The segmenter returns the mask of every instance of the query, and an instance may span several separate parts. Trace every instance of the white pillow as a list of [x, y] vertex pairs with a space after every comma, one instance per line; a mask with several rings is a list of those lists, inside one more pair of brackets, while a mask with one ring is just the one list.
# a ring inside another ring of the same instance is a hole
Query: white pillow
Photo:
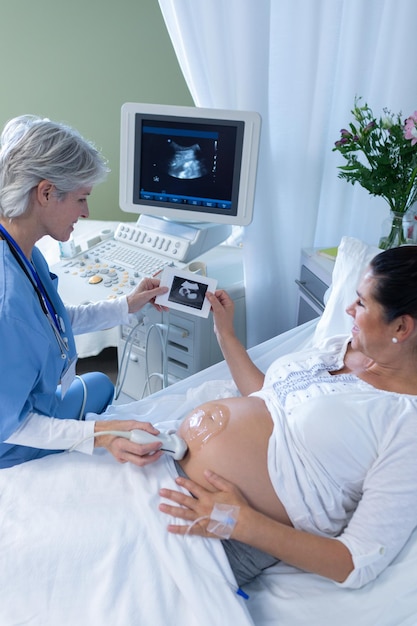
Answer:
[[332, 277], [332, 281], [325, 309], [316, 327], [313, 342], [317, 343], [328, 337], [341, 334], [350, 334], [352, 326], [352, 319], [346, 312], [346, 307], [352, 303], [357, 296], [356, 291], [362, 274], [372, 258], [382, 251], [378, 248], [367, 244], [355, 238], [343, 237], [339, 246]]

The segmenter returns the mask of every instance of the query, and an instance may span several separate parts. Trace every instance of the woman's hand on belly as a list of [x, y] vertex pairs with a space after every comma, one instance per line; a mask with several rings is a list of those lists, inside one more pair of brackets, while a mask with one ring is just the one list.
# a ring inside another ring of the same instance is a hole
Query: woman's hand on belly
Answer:
[[272, 420], [263, 400], [257, 397], [244, 398], [236, 397], [208, 402], [195, 409], [186, 416], [177, 432], [188, 444], [188, 453], [180, 462], [181, 467], [186, 476], [209, 491], [213, 491], [213, 486], [206, 478], [205, 470], [215, 470], [216, 474], [235, 486], [252, 507], [276, 519], [289, 523], [288, 517], [270, 481], [267, 464], [267, 453], [269, 438], [273, 429]]
[[230, 537], [264, 551], [287, 563], [305, 571], [312, 572], [342, 583], [349, 575], [354, 568], [351, 553], [345, 545], [333, 538], [323, 537], [298, 530], [280, 521], [271, 519], [250, 506], [238, 488], [228, 481], [210, 471], [205, 471], [205, 479], [215, 491], [210, 491], [190, 480], [182, 477], [175, 479], [178, 485], [188, 490], [194, 497], [172, 490], [160, 489], [161, 496], [176, 504], [160, 503], [159, 508], [162, 512], [187, 522], [187, 524], [168, 524], [168, 532], [180, 535], [192, 534], [219, 539], [217, 535], [210, 533], [207, 529], [215, 503], [238, 507], [237, 524], [230, 526], [231, 532]]
[[[211, 471], [207, 470], [204, 474], [205, 479], [210, 485], [210, 491], [191, 480], [183, 477], [178, 477], [175, 482], [192, 494], [191, 496], [179, 491], [162, 488], [159, 493], [161, 497], [171, 501], [176, 504], [160, 503], [159, 508], [162, 512], [189, 523], [186, 524], [168, 524], [168, 531], [175, 534], [184, 535], [188, 533], [208, 537], [216, 537], [207, 529], [214, 506], [220, 504], [237, 507], [239, 512], [246, 507], [251, 508], [239, 489], [230, 482]], [[237, 531], [239, 520], [238, 515], [236, 529], [232, 530], [232, 538]]]

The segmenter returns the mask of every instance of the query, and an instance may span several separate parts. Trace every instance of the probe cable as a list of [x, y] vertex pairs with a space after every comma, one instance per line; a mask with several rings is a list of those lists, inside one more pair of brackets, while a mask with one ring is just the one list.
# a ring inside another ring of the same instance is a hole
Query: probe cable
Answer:
[[117, 400], [123, 388], [127, 374], [130, 356], [133, 347], [133, 343], [137, 332], [140, 326], [143, 322], [143, 319], [133, 327], [131, 329], [126, 339], [120, 362], [120, 365], [118, 369], [118, 374], [115, 386], [115, 390], [114, 399]]

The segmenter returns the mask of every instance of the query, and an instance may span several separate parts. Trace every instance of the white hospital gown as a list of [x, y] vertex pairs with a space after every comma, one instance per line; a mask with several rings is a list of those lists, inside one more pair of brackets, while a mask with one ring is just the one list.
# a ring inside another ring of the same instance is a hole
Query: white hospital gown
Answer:
[[342, 585], [353, 588], [360, 587], [376, 577], [399, 552], [417, 525], [417, 396], [398, 394], [376, 389], [353, 375], [332, 375], [328, 372], [341, 369], [349, 337], [333, 337], [312, 350], [278, 358], [268, 369], [263, 389], [253, 394], [264, 399], [275, 423], [268, 450], [268, 467], [271, 480], [295, 527], [312, 533], [336, 537], [348, 547], [353, 556], [354, 570]]

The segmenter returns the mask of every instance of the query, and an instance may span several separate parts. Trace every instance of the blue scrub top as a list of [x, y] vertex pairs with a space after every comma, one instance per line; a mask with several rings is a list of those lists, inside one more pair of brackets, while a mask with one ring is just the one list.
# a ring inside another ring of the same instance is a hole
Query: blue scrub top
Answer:
[[[58, 278], [49, 272], [47, 263], [39, 250], [34, 248], [32, 258], [34, 265], [58, 316], [62, 319], [64, 331], [63, 335], [68, 343], [68, 349], [62, 359], [62, 351], [49, 321], [44, 313], [32, 284], [10, 251], [9, 246], [4, 240], [0, 240], [0, 433], [0, 441], [7, 439], [19, 426], [31, 411], [48, 416], [54, 416], [57, 405], [56, 390], [62, 375], [76, 355], [74, 338], [65, 307], [57, 292]], [[25, 448], [0, 443], [0, 468], [3, 464], [1, 458], [12, 452], [11, 448]], [[26, 449], [25, 457], [30, 458], [30, 449]], [[33, 449], [33, 457], [38, 456], [39, 451]]]

